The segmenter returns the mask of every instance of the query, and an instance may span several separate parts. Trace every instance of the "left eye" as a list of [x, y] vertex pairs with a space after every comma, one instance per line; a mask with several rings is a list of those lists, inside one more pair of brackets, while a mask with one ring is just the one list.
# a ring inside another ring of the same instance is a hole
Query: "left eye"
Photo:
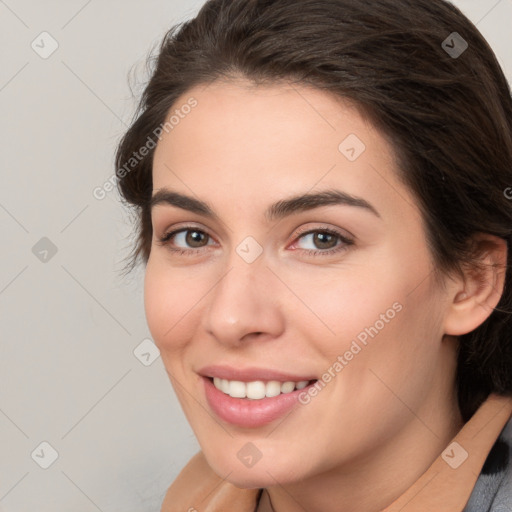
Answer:
[[313, 247], [301, 247], [302, 249], [309, 250], [328, 249], [332, 249], [338, 245], [337, 241], [341, 239], [341, 235], [337, 233], [329, 231], [318, 231], [311, 231], [303, 234], [298, 237], [298, 240], [309, 240], [309, 242], [313, 244]]

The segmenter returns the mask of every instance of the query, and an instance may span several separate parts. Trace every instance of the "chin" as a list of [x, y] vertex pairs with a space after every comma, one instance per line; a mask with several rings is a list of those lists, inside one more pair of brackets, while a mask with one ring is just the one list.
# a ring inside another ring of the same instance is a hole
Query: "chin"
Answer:
[[225, 479], [237, 487], [247, 489], [265, 488], [275, 486], [277, 482], [282, 485], [296, 481], [304, 477], [294, 473], [294, 464], [289, 461], [287, 465], [283, 466], [267, 458], [264, 462], [263, 457], [251, 467], [247, 467], [235, 456], [230, 451], [219, 456], [219, 454], [205, 454], [209, 465], [218, 476]]
[[272, 471], [265, 468], [260, 468], [257, 472], [255, 468], [252, 469], [234, 471], [225, 479], [238, 488], [250, 489], [267, 488], [276, 486], [276, 484], [283, 485], [291, 483], [296, 480], [284, 471]]
[[256, 489], [265, 488], [275, 484], [275, 482], [268, 479], [268, 474], [266, 479], [262, 477], [260, 478], [252, 476], [250, 477], [244, 478], [240, 475], [231, 474], [226, 480], [238, 488], [245, 489]]

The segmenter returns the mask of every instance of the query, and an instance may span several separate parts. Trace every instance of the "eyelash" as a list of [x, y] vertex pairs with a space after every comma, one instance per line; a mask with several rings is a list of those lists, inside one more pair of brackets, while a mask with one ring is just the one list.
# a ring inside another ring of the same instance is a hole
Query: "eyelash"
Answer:
[[[306, 230], [298, 233], [296, 238], [297, 240], [306, 235], [314, 233], [319, 233], [332, 235], [338, 238], [342, 243], [337, 245], [333, 248], [324, 250], [320, 249], [316, 250], [298, 249], [305, 252], [312, 256], [327, 256], [347, 250], [349, 246], [354, 245], [354, 241], [348, 238], [336, 230], [329, 228], [318, 228], [316, 229]], [[165, 233], [158, 241], [158, 245], [165, 246], [175, 254], [187, 256], [194, 256], [206, 249], [208, 246], [195, 249], [188, 249], [174, 248], [170, 246], [169, 241], [177, 234], [184, 231], [195, 231], [203, 234], [211, 238], [206, 232], [194, 226], [184, 226], [179, 229]]]

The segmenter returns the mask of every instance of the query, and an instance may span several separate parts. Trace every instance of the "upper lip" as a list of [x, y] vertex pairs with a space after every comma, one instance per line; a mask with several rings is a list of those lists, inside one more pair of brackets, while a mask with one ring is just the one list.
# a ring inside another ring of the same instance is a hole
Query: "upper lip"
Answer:
[[284, 382], [291, 381], [295, 382], [315, 380], [317, 378], [309, 374], [299, 375], [271, 369], [267, 368], [250, 367], [244, 368], [237, 368], [225, 365], [210, 365], [201, 368], [198, 373], [205, 377], [215, 377], [223, 379], [240, 381], [244, 382], [259, 381], [275, 381]]

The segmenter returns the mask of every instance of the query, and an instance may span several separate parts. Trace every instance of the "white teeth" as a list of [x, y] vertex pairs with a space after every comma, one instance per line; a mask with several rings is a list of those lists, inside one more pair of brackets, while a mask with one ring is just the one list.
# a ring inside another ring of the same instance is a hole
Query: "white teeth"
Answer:
[[221, 379], [221, 385], [220, 389], [226, 394], [229, 394], [230, 390], [230, 388], [229, 381], [225, 379]]
[[255, 381], [246, 383], [246, 394], [247, 398], [254, 399], [263, 399], [266, 395], [266, 384], [262, 381]]
[[243, 382], [239, 381], [228, 381], [229, 389], [229, 395], [235, 398], [245, 398], [247, 393], [246, 386]]
[[281, 392], [281, 383], [277, 381], [268, 381], [266, 385], [266, 389], [265, 394], [267, 397], [271, 397], [278, 396]]
[[295, 388], [295, 384], [296, 383], [288, 381], [290, 382], [286, 382], [282, 383], [281, 388], [281, 392], [283, 393], [287, 393], [292, 392]]
[[275, 397], [282, 393], [288, 393], [292, 392], [296, 389], [300, 390], [304, 388], [308, 385], [309, 381], [301, 381], [295, 382], [289, 381], [285, 382], [273, 381], [263, 382], [265, 381], [254, 381], [248, 382], [236, 381], [232, 381], [215, 377], [213, 381], [214, 386], [222, 392], [235, 398], [246, 398], [256, 400], [268, 397]]

